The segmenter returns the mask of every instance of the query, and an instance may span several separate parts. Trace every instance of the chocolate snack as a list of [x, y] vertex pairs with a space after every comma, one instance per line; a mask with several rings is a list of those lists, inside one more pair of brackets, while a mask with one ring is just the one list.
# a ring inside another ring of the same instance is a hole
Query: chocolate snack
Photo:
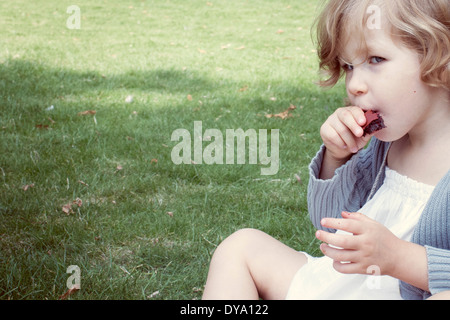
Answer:
[[364, 136], [369, 133], [369, 135], [386, 127], [382, 118], [378, 113], [371, 110], [367, 110], [369, 111], [365, 111], [366, 123], [363, 127], [362, 127], [364, 131]]

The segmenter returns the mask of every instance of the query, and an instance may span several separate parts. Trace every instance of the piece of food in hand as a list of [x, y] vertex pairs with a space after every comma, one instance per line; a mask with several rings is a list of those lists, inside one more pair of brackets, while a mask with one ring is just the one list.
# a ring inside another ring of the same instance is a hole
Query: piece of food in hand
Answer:
[[382, 118], [380, 114], [371, 110], [367, 110], [369, 111], [365, 111], [366, 123], [363, 127], [362, 127], [364, 131], [364, 136], [369, 133], [369, 135], [386, 127]]

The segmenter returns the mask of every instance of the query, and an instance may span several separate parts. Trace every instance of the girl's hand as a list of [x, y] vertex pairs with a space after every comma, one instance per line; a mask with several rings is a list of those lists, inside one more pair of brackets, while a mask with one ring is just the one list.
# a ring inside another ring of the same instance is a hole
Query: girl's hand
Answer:
[[343, 219], [324, 218], [321, 223], [325, 228], [337, 229], [351, 233], [350, 235], [344, 234], [335, 234], [324, 231], [316, 231], [316, 237], [323, 242], [320, 247], [321, 251], [327, 256], [334, 260], [333, 266], [338, 272], [345, 273], [370, 274], [375, 270], [378, 275], [393, 275], [397, 264], [398, 252], [402, 245], [402, 241], [381, 224], [360, 213], [354, 213], [342, 212]]
[[329, 157], [330, 155], [335, 162], [342, 161], [343, 159], [347, 159], [354, 153], [365, 146], [370, 139], [369, 135], [363, 137], [364, 133], [362, 127], [366, 123], [366, 119], [364, 115], [364, 111], [361, 108], [354, 106], [338, 108], [322, 125], [320, 131], [321, 136]]

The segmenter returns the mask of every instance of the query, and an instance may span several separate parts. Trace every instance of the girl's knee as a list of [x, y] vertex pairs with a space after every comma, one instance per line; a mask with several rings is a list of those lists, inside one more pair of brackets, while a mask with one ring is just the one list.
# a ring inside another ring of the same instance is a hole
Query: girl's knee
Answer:
[[249, 228], [245, 228], [237, 231], [230, 235], [230, 236], [225, 240], [230, 239], [230, 241], [235, 241], [241, 243], [245, 243], [249, 242], [251, 243], [256, 240], [264, 234], [262, 231], [255, 229]]
[[430, 300], [450, 300], [450, 291], [445, 291], [435, 294], [428, 299]]
[[246, 229], [241, 229], [233, 233], [220, 243], [216, 249], [214, 255], [230, 255], [237, 256], [242, 254], [248, 251], [251, 247], [257, 243], [259, 238], [264, 234], [263, 232], [258, 230], [249, 228], [244, 228]]

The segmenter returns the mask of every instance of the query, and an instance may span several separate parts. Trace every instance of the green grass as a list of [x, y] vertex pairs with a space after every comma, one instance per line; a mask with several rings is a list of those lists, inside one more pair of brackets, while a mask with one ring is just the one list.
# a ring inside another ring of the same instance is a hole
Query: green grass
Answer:
[[[197, 299], [201, 297], [211, 255], [218, 244], [233, 231], [246, 227], [261, 229], [294, 248], [318, 254], [318, 243], [307, 215], [306, 196], [309, 163], [321, 143], [318, 129], [332, 109], [340, 105], [344, 94], [341, 86], [325, 92], [313, 83], [318, 80], [317, 61], [309, 30], [317, 12], [315, 0], [291, 1], [196, 1], [118, 1], [76, 1], [81, 10], [81, 29], [66, 28], [67, 8], [73, 1], [17, 1], [0, 5], [0, 198], [0, 299], [57, 299], [67, 291], [67, 266], [78, 265], [81, 270], [81, 289], [69, 299]], [[202, 121], [203, 129], [216, 128], [225, 134], [225, 129], [280, 129], [280, 170], [275, 176], [260, 176], [260, 165], [174, 165], [171, 159], [171, 150], [178, 143], [170, 140], [172, 132], [180, 127], [193, 132], [194, 121]], [[286, 110], [291, 104], [297, 106], [289, 119], [264, 117]], [[79, 198], [83, 202], [69, 214], [63, 213], [62, 206]], [[85, 110], [96, 110], [96, 115], [78, 115]], [[128, 95], [133, 97], [131, 104], [124, 101]]]

